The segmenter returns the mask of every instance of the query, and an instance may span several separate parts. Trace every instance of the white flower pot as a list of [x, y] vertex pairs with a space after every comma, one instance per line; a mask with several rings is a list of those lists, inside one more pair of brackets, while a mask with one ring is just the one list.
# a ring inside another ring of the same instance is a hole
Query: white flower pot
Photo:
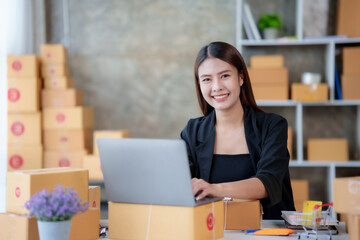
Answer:
[[263, 33], [264, 39], [271, 40], [277, 39], [279, 35], [279, 29], [275, 28], [265, 28], [263, 31]]
[[70, 220], [64, 221], [49, 222], [45, 221], [37, 221], [38, 225], [39, 234], [40, 240], [68, 240], [69, 238], [71, 226], [71, 218]]

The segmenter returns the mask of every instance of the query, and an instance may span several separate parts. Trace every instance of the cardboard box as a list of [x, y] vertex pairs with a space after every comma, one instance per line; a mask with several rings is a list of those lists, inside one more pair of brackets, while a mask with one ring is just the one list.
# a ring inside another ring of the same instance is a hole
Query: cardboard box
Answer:
[[284, 67], [272, 68], [256, 68], [250, 67], [252, 68], [248, 68], [248, 71], [250, 79], [252, 86], [255, 84], [260, 85], [272, 86], [274, 85], [287, 86], [288, 88], [289, 84], [288, 73], [288, 69]]
[[348, 236], [349, 236], [348, 240], [359, 240], [360, 238], [360, 216], [358, 215], [353, 215], [349, 214], [347, 217], [348, 221]]
[[216, 202], [194, 207], [171, 206], [159, 205], [155, 205], [120, 203], [109, 202], [109, 238], [120, 239], [155, 239], [159, 240], [164, 239], [199, 240], [220, 238], [224, 236], [224, 201]]
[[8, 114], [8, 143], [37, 144], [41, 144], [42, 140], [41, 129], [41, 115], [40, 111], [35, 113], [26, 113], [16, 114], [14, 113]]
[[79, 213], [75, 215], [72, 219], [72, 221], [70, 233], [69, 240], [80, 240], [99, 239], [99, 233], [100, 213], [100, 209], [98, 208], [88, 208], [88, 210], [84, 213]]
[[7, 240], [39, 240], [39, 236], [37, 222], [37, 218], [32, 218], [30, 219], [26, 216], [9, 213], [0, 213], [0, 224], [1, 228], [0, 235], [0, 239]]
[[345, 138], [308, 138], [307, 148], [308, 160], [311, 161], [349, 161], [348, 150], [348, 140]]
[[254, 201], [246, 200], [234, 199], [229, 201], [225, 201], [225, 230], [250, 230], [257, 229], [261, 228], [262, 217], [262, 213], [259, 199]]
[[7, 58], [8, 71], [7, 73], [8, 77], [32, 77], [36, 78], [39, 77], [39, 66], [40, 66], [38, 57], [35, 55], [20, 55], [16, 56], [12, 55], [8, 55]]
[[356, 63], [358, 63], [360, 60], [360, 47], [346, 47], [344, 48], [343, 49], [343, 74], [346, 75], [359, 75], [360, 73], [360, 69]]
[[73, 107], [69, 108], [43, 108], [43, 127], [45, 130], [52, 129], [92, 129], [94, 124], [94, 113], [92, 107]]
[[291, 161], [293, 158], [293, 131], [291, 127], [288, 127], [288, 134], [287, 147], [289, 152], [290, 158]]
[[310, 85], [298, 83], [293, 83], [291, 86], [291, 99], [297, 101], [327, 101], [328, 99], [328, 94], [329, 90], [328, 89], [328, 85], [324, 83], [316, 84], [308, 84]]
[[250, 64], [251, 68], [280, 68], [284, 66], [284, 56], [282, 55], [252, 55], [254, 56], [250, 56]]
[[8, 147], [8, 166], [7, 170], [10, 171], [18, 170], [33, 169], [39, 169], [43, 167], [43, 150], [42, 145], [35, 144], [33, 145], [13, 144], [9, 144]]
[[360, 2], [356, 0], [338, 0], [337, 3], [338, 4], [337, 9], [337, 24], [336, 35], [345, 35], [349, 37], [360, 37], [360, 30], [358, 27], [360, 24], [360, 17], [358, 13], [360, 9]]
[[83, 200], [88, 200], [88, 171], [84, 169], [70, 168], [63, 167], [61, 168], [43, 169], [25, 170], [21, 171], [7, 172], [6, 201], [6, 208], [7, 212], [22, 214], [28, 214], [28, 210], [24, 206], [25, 202], [31, 198], [31, 196], [39, 192], [44, 189], [49, 190], [53, 190], [55, 186], [61, 184], [67, 187], [71, 187], [77, 192], [79, 197]]
[[40, 95], [41, 83], [40, 79], [36, 78], [8, 78], [8, 112], [35, 112], [40, 110]]
[[41, 46], [41, 57], [42, 63], [66, 63], [67, 61], [67, 56], [65, 47], [61, 44], [45, 44]]
[[67, 107], [71, 107], [80, 106], [84, 104], [84, 96], [83, 92], [75, 89], [61, 89], [63, 90], [56, 89], [58, 90], [43, 89], [41, 93], [41, 106], [44, 108], [55, 108], [60, 107], [62, 108]]
[[101, 208], [101, 187], [99, 186], [89, 186], [89, 198], [88, 203], [89, 201], [89, 206], [90, 208], [99, 209]]
[[87, 155], [84, 157], [83, 164], [83, 168], [87, 169], [89, 172], [89, 181], [91, 182], [95, 182], [100, 183], [104, 181], [101, 165], [100, 159], [98, 155]]
[[342, 95], [343, 99], [346, 100], [356, 100], [360, 99], [360, 90], [359, 92], [360, 86], [360, 74], [356, 75], [342, 75], [341, 83]]
[[42, 64], [41, 71], [43, 79], [44, 78], [61, 77], [66, 77], [70, 76], [69, 70], [67, 64], [56, 64], [50, 63], [48, 64]]
[[289, 98], [289, 89], [287, 85], [273, 85], [273, 86], [261, 84], [252, 84], [253, 93], [256, 100], [288, 100]]
[[86, 151], [84, 150], [78, 150], [76, 151], [44, 151], [44, 168], [68, 167], [83, 168], [83, 161], [85, 154], [86, 156]]
[[59, 76], [59, 77], [44, 78], [44, 88], [47, 89], [63, 89], [74, 88], [74, 81], [73, 79], [69, 77]]
[[360, 215], [360, 176], [356, 177], [352, 177], [338, 178], [333, 179], [333, 201], [334, 211], [338, 213], [355, 214]]
[[130, 132], [127, 130], [98, 130], [94, 131], [94, 141], [93, 145], [94, 149], [94, 153], [95, 155], [99, 155], [97, 146], [97, 142], [96, 142], [98, 138], [129, 138], [130, 136]]
[[300, 200], [302, 201], [295, 201], [294, 199], [294, 204], [296, 212], [297, 211], [302, 212], [303, 208], [304, 201]]
[[43, 130], [44, 144], [44, 150], [70, 150], [68, 151], [77, 150], [81, 150], [85, 149], [89, 152], [93, 151], [92, 150], [93, 138], [93, 133], [91, 129], [80, 129], [76, 130], [60, 129], [54, 130]]
[[303, 203], [305, 201], [309, 200], [309, 182], [308, 180], [300, 179], [291, 179], [291, 183], [293, 194], [294, 202], [295, 202], [299, 203], [300, 209], [296, 208], [296, 210], [302, 211]]

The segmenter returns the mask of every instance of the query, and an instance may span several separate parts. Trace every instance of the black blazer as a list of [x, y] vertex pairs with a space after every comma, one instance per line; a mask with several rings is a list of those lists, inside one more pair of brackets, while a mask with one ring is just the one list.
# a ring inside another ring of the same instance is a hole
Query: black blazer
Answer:
[[[245, 136], [253, 166], [257, 178], [263, 183], [267, 191], [268, 197], [260, 200], [264, 211], [263, 219], [281, 219], [281, 211], [284, 210], [290, 211], [295, 210], [289, 172], [289, 155], [287, 147], [287, 120], [276, 114], [260, 112], [256, 111], [249, 107], [243, 106], [244, 110], [244, 120]], [[215, 111], [212, 112], [206, 116], [194, 119], [190, 119], [181, 134], [181, 138], [186, 142], [188, 153], [189, 161], [192, 177], [201, 178], [208, 182], [210, 178], [215, 138]]]

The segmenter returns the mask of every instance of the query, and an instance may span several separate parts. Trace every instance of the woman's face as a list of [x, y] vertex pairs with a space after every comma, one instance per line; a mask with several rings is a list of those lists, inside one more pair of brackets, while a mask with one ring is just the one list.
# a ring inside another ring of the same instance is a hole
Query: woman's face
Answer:
[[217, 58], [208, 58], [199, 65], [198, 72], [199, 81], [201, 92], [203, 96], [207, 103], [213, 107], [217, 111], [227, 111], [232, 109], [240, 104], [240, 88], [243, 83], [243, 79], [238, 73], [237, 69], [232, 65], [228, 64], [228, 63]]

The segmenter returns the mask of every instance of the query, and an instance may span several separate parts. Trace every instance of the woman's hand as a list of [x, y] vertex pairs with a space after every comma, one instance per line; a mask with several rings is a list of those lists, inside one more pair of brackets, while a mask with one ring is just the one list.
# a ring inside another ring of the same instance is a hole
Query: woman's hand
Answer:
[[196, 196], [196, 200], [198, 200], [202, 199], [207, 196], [216, 197], [221, 197], [220, 192], [220, 185], [216, 184], [211, 184], [203, 180], [204, 179], [193, 178], [192, 181], [192, 187], [194, 196]]

